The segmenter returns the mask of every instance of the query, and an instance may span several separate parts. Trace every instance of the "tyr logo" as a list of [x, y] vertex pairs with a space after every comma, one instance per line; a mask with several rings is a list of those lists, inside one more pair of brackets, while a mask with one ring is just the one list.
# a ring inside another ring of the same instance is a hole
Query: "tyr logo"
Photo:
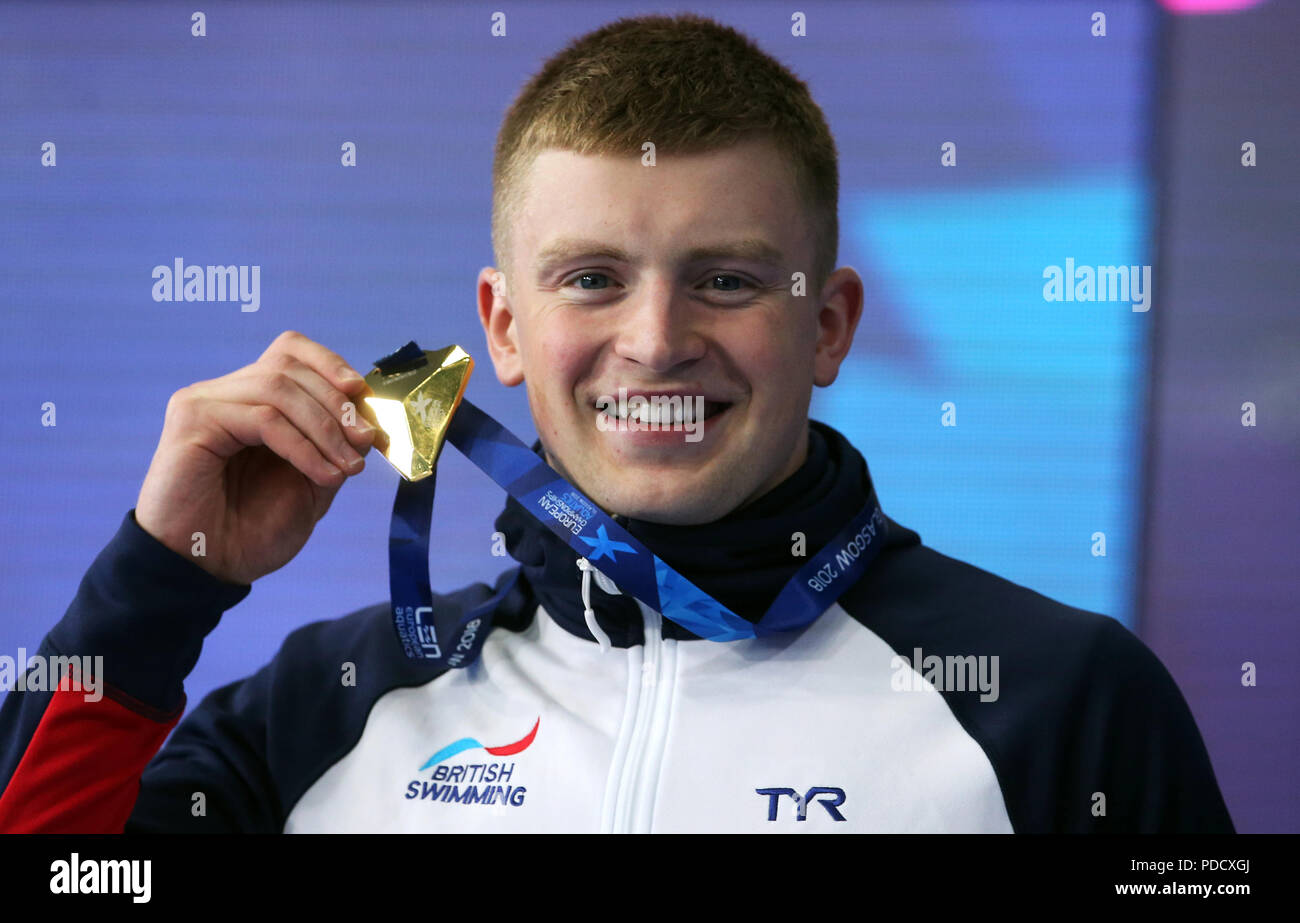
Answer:
[[820, 802], [834, 821], [845, 821], [846, 819], [837, 808], [847, 800], [843, 789], [834, 787], [812, 787], [802, 797], [792, 788], [767, 788], [755, 790], [757, 794], [768, 796], [769, 800], [767, 821], [777, 821], [779, 801], [782, 795], [789, 796], [797, 806], [796, 821], [806, 821], [808, 805], [821, 796]]

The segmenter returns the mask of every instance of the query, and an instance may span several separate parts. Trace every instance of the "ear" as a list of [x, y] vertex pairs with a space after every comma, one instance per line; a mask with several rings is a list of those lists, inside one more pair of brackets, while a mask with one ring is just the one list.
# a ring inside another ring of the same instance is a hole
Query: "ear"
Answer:
[[821, 290], [818, 317], [818, 338], [814, 361], [814, 384], [825, 388], [835, 382], [840, 365], [849, 352], [862, 311], [864, 286], [860, 277], [852, 267], [841, 267], [830, 275]]
[[505, 275], [494, 267], [488, 266], [481, 269], [477, 283], [477, 302], [479, 318], [485, 332], [489, 352], [499, 381], [507, 387], [516, 386], [524, 381], [523, 368], [517, 338], [517, 334], [513, 310], [507, 292]]

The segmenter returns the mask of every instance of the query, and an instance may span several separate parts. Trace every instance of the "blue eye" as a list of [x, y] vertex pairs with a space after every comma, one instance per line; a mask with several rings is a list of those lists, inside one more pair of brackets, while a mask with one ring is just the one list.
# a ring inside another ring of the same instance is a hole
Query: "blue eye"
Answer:
[[[754, 289], [757, 285], [741, 275], [729, 273], [716, 273], [711, 275], [706, 286], [710, 291], [728, 294], [741, 292], [747, 289]], [[564, 284], [565, 288], [576, 286], [580, 291], [602, 291], [612, 287], [613, 282], [605, 272], [589, 271], [572, 276]]]
[[736, 283], [735, 287], [715, 288], [715, 290], [722, 291], [732, 292], [740, 290], [740, 286], [746, 284], [745, 280], [738, 276], [729, 274], [716, 274], [711, 277], [711, 281], [715, 282], [720, 279], [725, 280], [731, 280]]
[[[575, 277], [575, 281], [591, 279], [601, 279], [608, 283], [608, 278], [604, 273], [588, 272]], [[605, 285], [592, 286], [580, 285], [581, 290], [599, 290], [605, 288]]]

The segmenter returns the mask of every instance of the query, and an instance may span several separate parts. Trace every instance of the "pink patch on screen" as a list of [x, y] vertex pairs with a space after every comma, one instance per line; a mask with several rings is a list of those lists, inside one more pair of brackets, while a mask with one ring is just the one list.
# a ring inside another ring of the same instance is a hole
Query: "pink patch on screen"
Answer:
[[1182, 14], [1203, 14], [1233, 12], [1261, 5], [1266, 0], [1159, 0], [1160, 5], [1171, 12]]

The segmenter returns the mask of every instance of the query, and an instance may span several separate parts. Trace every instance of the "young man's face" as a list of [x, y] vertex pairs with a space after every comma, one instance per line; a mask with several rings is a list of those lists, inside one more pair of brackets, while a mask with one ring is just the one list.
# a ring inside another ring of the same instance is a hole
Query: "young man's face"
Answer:
[[[479, 308], [498, 378], [509, 387], [526, 380], [532, 416], [549, 462], [606, 511], [658, 522], [684, 524], [710, 522], [762, 495], [797, 470], [806, 455], [808, 408], [813, 384], [830, 385], [849, 347], [861, 308], [861, 283], [853, 269], [837, 269], [819, 293], [813, 290], [813, 238], [791, 171], [773, 144], [751, 140], [726, 150], [687, 156], [660, 155], [656, 166], [644, 166], [639, 156], [595, 156], [548, 149], [536, 157], [525, 179], [519, 214], [509, 232], [511, 273], [501, 286], [497, 270], [487, 266], [478, 277]], [[632, 425], [600, 412], [602, 398], [618, 398], [620, 387], [629, 395], [683, 395], [693, 409], [701, 396], [707, 414], [701, 426], [632, 430]], [[808, 278], [806, 295], [791, 294], [796, 271]]]

